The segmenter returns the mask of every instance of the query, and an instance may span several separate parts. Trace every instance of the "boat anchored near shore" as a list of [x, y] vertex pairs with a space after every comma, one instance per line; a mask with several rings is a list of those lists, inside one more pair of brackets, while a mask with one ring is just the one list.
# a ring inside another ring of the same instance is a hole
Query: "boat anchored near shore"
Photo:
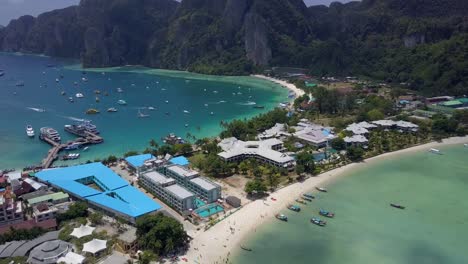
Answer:
[[276, 214], [275, 217], [279, 220], [287, 222], [288, 220], [287, 216], [286, 216], [283, 214]]
[[31, 125], [27, 125], [26, 128], [26, 132], [27, 136], [31, 138], [35, 136], [35, 134], [34, 130]]

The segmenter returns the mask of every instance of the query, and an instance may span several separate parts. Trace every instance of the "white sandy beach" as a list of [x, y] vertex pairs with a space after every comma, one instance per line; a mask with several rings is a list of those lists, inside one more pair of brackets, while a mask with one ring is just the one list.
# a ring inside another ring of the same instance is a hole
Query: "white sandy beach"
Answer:
[[[328, 181], [335, 179], [354, 169], [378, 160], [410, 152], [427, 150], [447, 145], [461, 144], [468, 143], [468, 137], [454, 137], [438, 142], [434, 142], [394, 152], [388, 153], [368, 159], [361, 163], [353, 163], [340, 168], [335, 169], [311, 178], [302, 183], [295, 183], [271, 194], [267, 201], [259, 200], [250, 203], [246, 205], [240, 210], [219, 223], [207, 231], [199, 231], [195, 234], [191, 234], [194, 238], [191, 243], [190, 249], [185, 257], [189, 263], [211, 264], [216, 263], [226, 263], [226, 258], [232, 259], [231, 255], [242, 245], [242, 241], [251, 233], [256, 232], [256, 228], [261, 225], [266, 221], [271, 220], [275, 214], [285, 210], [288, 203], [294, 202], [301, 194], [314, 188], [323, 185]], [[274, 197], [278, 201], [272, 201], [270, 197]]]
[[296, 97], [296, 98], [301, 96], [305, 94], [306, 93], [302, 90], [298, 88], [293, 84], [285, 81], [263, 75], [250, 75], [253, 77], [259, 78], [271, 81], [272, 82], [274, 82], [282, 86], [295, 93]]

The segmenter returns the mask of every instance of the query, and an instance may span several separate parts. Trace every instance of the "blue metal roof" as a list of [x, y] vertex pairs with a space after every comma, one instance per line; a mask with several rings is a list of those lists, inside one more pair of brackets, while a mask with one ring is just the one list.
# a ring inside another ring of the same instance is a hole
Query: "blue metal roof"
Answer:
[[178, 165], [184, 166], [189, 165], [189, 161], [186, 157], [182, 156], [178, 156], [180, 157], [175, 157], [170, 160], [171, 163]]
[[141, 155], [131, 156], [124, 159], [129, 163], [129, 164], [136, 168], [139, 167], [143, 166], [143, 165], [145, 161], [150, 159], [154, 157], [152, 154], [143, 154]]
[[[71, 167], [52, 169], [41, 171], [34, 175], [41, 180], [61, 188], [66, 191], [76, 196], [130, 216], [135, 217], [160, 209], [161, 206], [141, 192], [128, 184], [125, 180], [101, 163], [93, 163]], [[85, 178], [100, 187], [101, 191], [87, 186], [81, 183]]]
[[131, 186], [126, 186], [119, 189], [113, 191], [107, 192], [103, 194], [91, 196], [86, 198], [90, 201], [95, 203], [100, 204], [106, 207], [133, 217], [137, 217], [153, 211], [159, 210], [161, 206], [135, 188]]

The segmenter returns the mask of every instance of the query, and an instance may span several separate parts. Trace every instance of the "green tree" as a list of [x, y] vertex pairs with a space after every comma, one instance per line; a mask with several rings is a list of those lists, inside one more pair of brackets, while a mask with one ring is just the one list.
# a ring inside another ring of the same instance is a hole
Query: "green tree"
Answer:
[[364, 150], [360, 147], [352, 146], [347, 149], [347, 154], [348, 158], [352, 161], [360, 161], [362, 160], [364, 155]]
[[157, 257], [152, 251], [148, 250], [144, 250], [139, 256], [139, 259], [138, 263], [141, 264], [148, 264], [152, 262], [152, 261], [156, 261], [158, 259]]
[[137, 151], [129, 151], [125, 153], [124, 154], [125, 159], [127, 157], [138, 155], [140, 153]]
[[330, 143], [331, 143], [331, 147], [336, 150], [342, 150], [346, 148], [346, 144], [344, 140], [342, 139], [343, 138], [337, 137], [333, 139], [332, 139]]
[[245, 190], [245, 192], [249, 194], [253, 194], [255, 193], [260, 195], [264, 194], [267, 190], [267, 188], [261, 179], [256, 179], [248, 182], [247, 183], [244, 190]]
[[103, 215], [103, 214], [99, 212], [95, 212], [97, 213], [94, 213], [90, 215], [89, 214], [89, 219], [92, 224], [97, 225], [101, 224], [103, 220], [102, 221]]
[[296, 162], [298, 166], [303, 167], [304, 171], [303, 172], [312, 174], [314, 172], [315, 168], [315, 164], [314, 160], [313, 155], [307, 152], [303, 151], [303, 152], [298, 153], [296, 157]]
[[385, 118], [385, 116], [381, 111], [377, 109], [374, 109], [367, 112], [367, 116], [368, 120], [372, 121], [381, 120]]

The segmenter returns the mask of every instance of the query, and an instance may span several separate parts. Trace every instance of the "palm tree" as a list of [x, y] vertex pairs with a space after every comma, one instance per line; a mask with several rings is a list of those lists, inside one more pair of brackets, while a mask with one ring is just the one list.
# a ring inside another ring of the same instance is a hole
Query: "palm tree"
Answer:
[[151, 147], [156, 148], [160, 147], [159, 146], [159, 145], [155, 139], [151, 139], [149, 143]]

